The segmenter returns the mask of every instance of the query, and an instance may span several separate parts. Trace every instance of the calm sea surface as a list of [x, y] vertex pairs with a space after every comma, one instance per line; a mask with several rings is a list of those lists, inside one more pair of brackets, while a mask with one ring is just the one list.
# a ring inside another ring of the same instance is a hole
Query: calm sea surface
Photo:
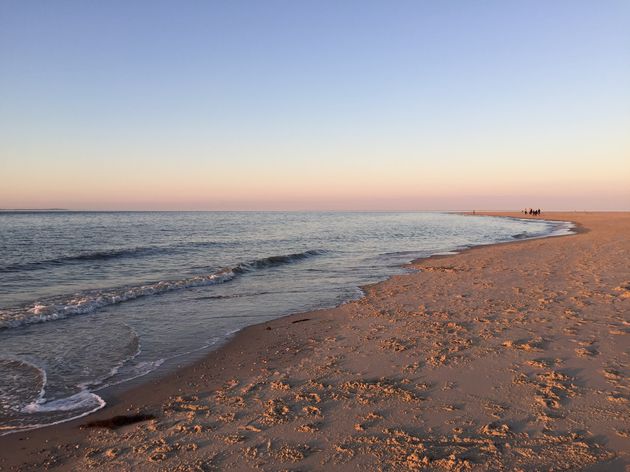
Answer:
[[132, 212], [53, 212], [49, 213], [0, 213], [0, 434], [66, 420], [86, 414], [103, 406], [98, 389], [152, 372], [166, 360], [216, 346], [234, 332], [246, 326], [294, 312], [335, 305], [361, 296], [358, 287], [404, 271], [400, 265], [417, 258], [463, 249], [470, 246], [569, 232], [567, 224], [435, 213]]

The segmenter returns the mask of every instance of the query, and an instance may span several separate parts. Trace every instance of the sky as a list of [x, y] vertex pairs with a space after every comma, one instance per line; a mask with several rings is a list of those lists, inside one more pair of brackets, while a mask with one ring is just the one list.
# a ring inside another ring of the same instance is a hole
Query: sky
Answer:
[[56, 208], [110, 210], [434, 210], [542, 208], [546, 210], [630, 210], [630, 4], [627, 0], [487, 1], [478, 0], [322, 1], [63, 1], [0, 0], [0, 208]]

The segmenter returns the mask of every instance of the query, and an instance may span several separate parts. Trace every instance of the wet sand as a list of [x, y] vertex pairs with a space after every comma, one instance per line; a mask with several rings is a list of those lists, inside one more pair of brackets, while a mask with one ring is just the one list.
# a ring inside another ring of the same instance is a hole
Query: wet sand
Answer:
[[[0, 470], [162, 470], [185, 471], [230, 470], [598, 470], [627, 470], [630, 460], [630, 213], [545, 213], [542, 218], [575, 221], [579, 226], [577, 235], [516, 242], [475, 248], [457, 255], [433, 257], [411, 264], [419, 271], [364, 288], [367, 296], [340, 307], [289, 316], [243, 330], [230, 343], [190, 366], [123, 392], [109, 392], [107, 407], [94, 415], [61, 425], [0, 437]], [[123, 417], [107, 423], [113, 416], [152, 415], [127, 426]]]

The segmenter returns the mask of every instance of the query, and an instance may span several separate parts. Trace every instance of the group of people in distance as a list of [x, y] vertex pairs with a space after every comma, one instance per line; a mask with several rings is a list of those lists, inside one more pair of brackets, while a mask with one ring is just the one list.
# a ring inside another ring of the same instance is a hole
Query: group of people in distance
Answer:
[[535, 215], [533, 216], [538, 216], [541, 214], [541, 210], [539, 209], [535, 210], [531, 208], [527, 208], [524, 210], [524, 214]]

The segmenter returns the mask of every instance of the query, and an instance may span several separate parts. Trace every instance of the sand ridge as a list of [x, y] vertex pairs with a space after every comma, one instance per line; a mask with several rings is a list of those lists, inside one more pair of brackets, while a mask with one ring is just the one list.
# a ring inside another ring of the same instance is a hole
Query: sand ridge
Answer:
[[509, 470], [624, 470], [630, 463], [630, 270], [630, 213], [574, 213], [546, 215], [550, 219], [572, 220], [582, 225], [579, 235], [481, 247], [455, 255], [429, 258], [412, 264], [413, 272], [365, 288], [365, 297], [337, 308], [283, 318], [245, 329], [230, 345], [172, 376], [127, 392], [93, 418], [102, 419], [122, 414], [146, 414], [156, 418], [110, 429], [101, 427], [78, 428], [90, 419], [0, 438], [0, 470], [163, 470], [186, 471], [231, 470]]

